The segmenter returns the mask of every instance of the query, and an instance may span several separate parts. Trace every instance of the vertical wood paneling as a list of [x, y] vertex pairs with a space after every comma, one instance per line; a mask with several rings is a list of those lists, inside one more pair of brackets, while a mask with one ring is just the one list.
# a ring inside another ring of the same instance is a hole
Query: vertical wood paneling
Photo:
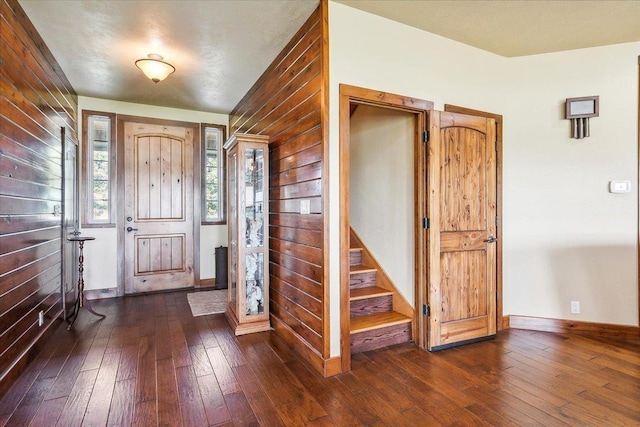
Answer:
[[443, 130], [441, 157], [441, 199], [443, 203], [440, 226], [442, 231], [477, 230], [484, 229], [487, 220], [486, 205], [484, 186], [486, 182], [486, 139], [484, 134], [470, 129], [453, 128]]
[[165, 138], [161, 138], [160, 165], [160, 214], [162, 218], [170, 217], [172, 216], [171, 207], [172, 194], [171, 179], [171, 166], [174, 159], [172, 157], [172, 140]]
[[183, 259], [184, 247], [184, 239], [177, 237], [173, 237], [171, 241], [171, 262], [170, 269], [176, 270], [184, 268], [182, 263]]
[[137, 264], [136, 275], [141, 274], [154, 273], [173, 271], [184, 271], [185, 267], [183, 260], [184, 260], [185, 240], [184, 236], [155, 236], [147, 238], [135, 238]]
[[442, 321], [446, 322], [486, 315], [487, 311], [486, 297], [487, 291], [487, 281], [485, 256], [484, 251], [466, 251], [463, 257], [460, 252], [446, 252], [441, 254], [441, 267], [442, 313]]
[[[135, 176], [136, 174], [137, 197], [135, 201], [136, 205], [137, 219], [145, 219], [150, 217], [149, 208], [149, 193], [148, 189], [150, 188], [149, 164], [150, 160], [149, 151], [149, 137], [145, 138], [138, 138], [137, 142], [136, 151], [137, 157], [135, 161], [136, 167]], [[144, 203], [140, 201], [144, 199]]]
[[150, 272], [162, 271], [162, 243], [161, 245], [162, 238], [149, 238], [150, 250]]
[[[148, 163], [149, 171], [149, 185], [148, 189], [149, 193], [149, 219], [156, 219], [161, 218], [161, 208], [160, 204], [161, 198], [161, 182], [160, 171], [161, 167], [160, 163], [161, 151], [161, 138], [157, 136], [149, 137], [149, 142], [148, 146], [149, 152], [149, 159]], [[139, 185], [138, 189], [141, 193], [144, 189]], [[140, 138], [144, 140], [148, 138]]]
[[137, 138], [135, 151], [136, 183], [138, 197], [135, 202], [138, 215], [137, 219], [184, 219], [183, 204], [184, 197], [182, 173], [184, 167], [184, 160], [183, 153], [184, 141], [158, 136], [145, 136]]
[[[16, 0], [0, 0], [0, 46], [2, 54], [0, 73], [0, 246], [0, 322], [3, 326], [0, 338], [0, 396], [4, 393], [25, 365], [32, 357], [39, 343], [61, 313], [60, 287], [61, 281], [61, 217], [53, 214], [55, 205], [61, 206], [62, 172], [62, 152], [61, 125], [71, 135], [76, 135], [77, 96], [53, 57]], [[45, 313], [45, 324], [38, 327], [38, 314], [41, 310]]]
[[183, 145], [181, 141], [176, 140], [172, 140], [171, 147], [171, 164], [169, 186], [170, 186], [171, 196], [170, 200], [172, 201], [171, 210], [169, 213], [169, 217], [174, 218], [184, 218], [184, 213], [182, 210], [183, 205], [182, 201], [184, 196], [183, 191], [183, 186], [182, 171], [184, 167], [183, 164]]
[[[325, 165], [326, 129], [323, 125], [327, 99], [323, 89], [328, 80], [326, 61], [326, 29], [322, 22], [327, 7], [321, 3], [319, 7], [230, 114], [231, 133], [236, 132], [270, 135], [269, 203], [270, 223], [270, 281], [275, 284], [270, 291], [271, 316], [276, 333], [280, 335], [305, 356], [322, 373], [325, 369], [325, 361], [329, 358], [327, 305], [325, 243], [325, 211], [323, 201], [326, 189]], [[310, 200], [311, 214], [301, 216], [300, 212], [300, 200]]]
[[137, 252], [138, 261], [137, 262], [139, 272], [146, 272], [151, 271], [150, 250], [150, 246], [149, 239], [138, 239]]
[[161, 254], [162, 262], [161, 260], [162, 270], [170, 270], [172, 265], [171, 255], [172, 253], [172, 242], [173, 238], [169, 237], [169, 238], [161, 238], [162, 244]]

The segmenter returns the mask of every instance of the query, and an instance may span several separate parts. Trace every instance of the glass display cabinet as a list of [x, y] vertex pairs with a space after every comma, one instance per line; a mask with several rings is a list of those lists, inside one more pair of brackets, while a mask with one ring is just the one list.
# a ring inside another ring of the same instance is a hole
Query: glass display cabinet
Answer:
[[235, 334], [238, 335], [269, 330], [270, 326], [269, 318], [268, 221], [268, 135], [235, 134], [223, 145], [227, 152], [228, 218], [228, 282], [228, 302], [225, 314]]

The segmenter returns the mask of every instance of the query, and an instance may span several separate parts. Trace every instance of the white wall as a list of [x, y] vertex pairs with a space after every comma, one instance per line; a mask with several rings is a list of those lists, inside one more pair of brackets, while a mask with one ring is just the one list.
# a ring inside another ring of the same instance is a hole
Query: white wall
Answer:
[[[513, 314], [631, 325], [638, 325], [637, 245], [638, 169], [638, 59], [640, 43], [633, 43], [510, 59], [504, 76], [505, 119], [504, 136], [504, 308], [506, 314]], [[600, 117], [591, 119], [591, 137], [580, 140], [570, 139], [570, 122], [564, 119], [564, 98], [600, 95]], [[612, 194], [607, 191], [610, 180], [628, 180], [632, 182], [632, 193]], [[580, 315], [570, 313], [570, 300], [581, 301]]]
[[[637, 249], [638, 219], [637, 147], [638, 105], [638, 58], [640, 43], [635, 43], [518, 58], [505, 58], [329, 1], [330, 85], [330, 229], [331, 355], [339, 354], [339, 201], [339, 87], [341, 83], [434, 101], [436, 109], [442, 109], [445, 102], [504, 115], [503, 232], [504, 254], [504, 313], [586, 321], [638, 325]], [[569, 139], [569, 122], [563, 119], [562, 108], [565, 97], [600, 95], [600, 117], [591, 120], [591, 137], [581, 141]], [[631, 194], [615, 195], [607, 193], [607, 183], [613, 179], [631, 180]], [[580, 315], [569, 315], [569, 300], [580, 300], [582, 311]]]
[[[87, 290], [117, 288], [117, 228], [88, 228], [81, 230], [84, 235], [96, 236], [96, 240], [85, 246], [85, 281]], [[202, 123], [218, 124], [228, 126], [228, 115], [194, 111], [100, 99], [78, 96], [79, 111], [78, 124], [82, 130], [82, 110], [90, 110], [154, 118]], [[227, 244], [227, 225], [207, 225], [200, 227], [200, 275], [202, 279], [215, 277], [215, 264], [214, 253], [215, 247]], [[82, 131], [78, 136], [82, 139]]]
[[413, 305], [415, 289], [415, 231], [413, 158], [415, 138], [415, 115], [399, 111], [360, 105], [351, 117], [350, 124], [350, 222], [352, 227], [408, 302]]
[[494, 94], [507, 59], [466, 45], [333, 2], [329, 2], [330, 125], [330, 213], [330, 292], [332, 296], [330, 304], [330, 339], [332, 356], [339, 354], [340, 330], [339, 325], [340, 302], [338, 297], [340, 288], [339, 231], [339, 196], [340, 192], [339, 167], [339, 123], [338, 114], [339, 87], [341, 83], [433, 101], [436, 109], [442, 109], [445, 102], [494, 112], [504, 111], [503, 98]]

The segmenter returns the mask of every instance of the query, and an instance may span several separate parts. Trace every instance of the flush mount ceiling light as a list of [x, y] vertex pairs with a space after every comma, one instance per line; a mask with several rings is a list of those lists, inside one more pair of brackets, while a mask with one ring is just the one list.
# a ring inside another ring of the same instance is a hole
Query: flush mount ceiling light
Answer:
[[148, 54], [148, 59], [140, 59], [135, 62], [135, 65], [150, 79], [155, 83], [157, 83], [163, 80], [175, 71], [175, 67], [168, 63], [163, 61], [163, 57], [157, 54]]

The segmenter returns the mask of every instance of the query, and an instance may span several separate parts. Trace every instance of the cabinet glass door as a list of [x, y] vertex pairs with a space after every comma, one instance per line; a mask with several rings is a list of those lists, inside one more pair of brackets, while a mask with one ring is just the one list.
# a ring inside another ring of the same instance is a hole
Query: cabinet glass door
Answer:
[[[238, 221], [237, 190], [237, 152], [232, 152], [229, 157], [228, 174], [229, 189], [228, 202], [228, 219], [229, 223], [228, 225], [231, 230], [236, 229]], [[229, 249], [229, 267], [228, 272], [229, 274], [228, 299], [231, 303], [231, 307], [235, 308], [236, 299], [237, 277], [237, 233], [230, 234]]]
[[246, 235], [246, 248], [258, 248], [264, 246], [264, 197], [263, 190], [264, 168], [264, 150], [251, 148], [246, 150], [245, 165], [245, 187], [246, 195], [245, 199]]
[[263, 281], [264, 273], [264, 255], [261, 253], [246, 253], [246, 316], [262, 314], [264, 313], [264, 285]]
[[245, 258], [246, 264], [246, 316], [264, 314], [264, 255], [261, 250], [264, 246], [264, 216], [265, 212], [264, 205], [264, 150], [257, 148], [246, 148], [245, 153], [245, 190], [246, 252]]

